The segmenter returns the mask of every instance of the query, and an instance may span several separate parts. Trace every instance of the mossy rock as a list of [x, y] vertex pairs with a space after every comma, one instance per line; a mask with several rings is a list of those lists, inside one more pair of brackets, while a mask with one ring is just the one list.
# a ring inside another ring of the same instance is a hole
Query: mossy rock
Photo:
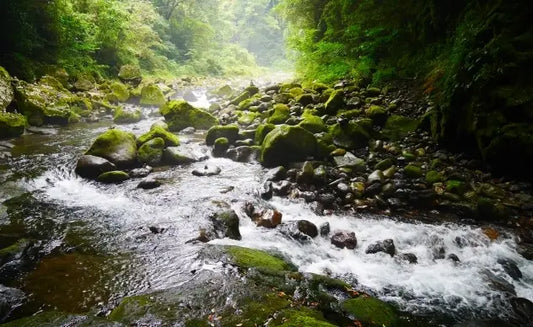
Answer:
[[294, 271], [294, 266], [281, 259], [270, 254], [264, 251], [237, 246], [228, 246], [224, 249], [230, 256], [233, 263], [243, 269], [256, 268], [269, 271]]
[[464, 194], [467, 188], [467, 186], [465, 182], [457, 180], [448, 180], [446, 183], [446, 191], [456, 194], [460, 195]]
[[132, 111], [130, 110], [126, 110], [122, 107], [117, 107], [114, 114], [113, 121], [118, 124], [127, 124], [136, 123], [142, 120], [142, 115], [140, 110], [138, 109]]
[[221, 137], [227, 138], [230, 144], [233, 144], [237, 139], [239, 135], [239, 128], [235, 123], [230, 125], [219, 125], [211, 127], [208, 131], [206, 137], [206, 144], [210, 146], [214, 144], [215, 140]]
[[147, 295], [140, 295], [136, 296], [132, 296], [124, 298], [116, 308], [114, 308], [107, 318], [113, 321], [118, 321], [124, 323], [130, 323], [134, 322], [129, 320], [133, 317], [141, 317], [147, 314], [149, 309], [155, 302]]
[[261, 113], [255, 112], [246, 111], [244, 112], [240, 112], [238, 113], [238, 117], [239, 117], [237, 122], [241, 125], [246, 126], [250, 125], [256, 121], [257, 119], [261, 117]]
[[421, 168], [415, 165], [409, 164], [411, 165], [407, 165], [404, 169], [404, 173], [407, 177], [412, 178], [418, 178], [423, 176], [423, 173]]
[[354, 316], [355, 319], [361, 321], [365, 326], [376, 327], [392, 327], [397, 326], [398, 322], [397, 316], [393, 307], [386, 303], [378, 299], [371, 297], [362, 296], [345, 301], [342, 305], [343, 310], [347, 313]]
[[290, 91], [290, 90], [296, 88], [300, 88], [302, 87], [301, 84], [297, 83], [282, 83], [284, 84], [280, 84], [279, 91], [281, 93], [291, 92]]
[[79, 91], [89, 91], [95, 88], [95, 81], [93, 77], [89, 75], [79, 75], [74, 84], [74, 89], [78, 90]]
[[315, 82], [310, 85], [310, 89], [316, 92], [321, 93], [326, 90], [330, 88], [329, 87], [327, 84], [316, 82]]
[[111, 129], [98, 136], [90, 148], [85, 154], [97, 156], [107, 159], [118, 167], [128, 167], [132, 166], [136, 163], [137, 151], [137, 147], [135, 137], [132, 133], [127, 132], [117, 129]]
[[302, 114], [303, 120], [297, 125], [307, 130], [312, 133], [319, 133], [327, 131], [327, 127], [322, 118], [319, 117], [311, 114], [307, 114], [305, 112], [303, 116]]
[[346, 149], [357, 149], [368, 146], [368, 143], [370, 139], [370, 134], [367, 127], [362, 122], [358, 121], [358, 122], [351, 121], [343, 125], [337, 124], [330, 126], [329, 131], [333, 139], [333, 144], [338, 147]]
[[214, 94], [223, 97], [228, 98], [232, 96], [235, 92], [229, 85], [225, 85], [212, 92]]
[[425, 179], [428, 184], [432, 184], [441, 182], [443, 179], [443, 178], [442, 174], [434, 170], [430, 170], [432, 171], [428, 171], [425, 176]]
[[334, 90], [329, 97], [325, 104], [325, 109], [327, 114], [332, 115], [336, 115], [337, 111], [343, 108], [345, 104], [344, 99], [344, 92], [341, 90]]
[[158, 86], [154, 84], [150, 84], [143, 87], [141, 91], [141, 97], [140, 104], [148, 106], [161, 106], [165, 104], [166, 100], [164, 94]]
[[125, 102], [129, 99], [130, 95], [130, 94], [127, 87], [123, 84], [118, 82], [115, 82], [110, 85], [110, 89], [112, 93], [113, 96], [120, 102]]
[[102, 183], [109, 184], [116, 184], [121, 183], [129, 179], [131, 179], [130, 178], [129, 174], [123, 171], [110, 171], [102, 174], [98, 176], [97, 181]]
[[382, 126], [387, 120], [388, 114], [388, 110], [381, 106], [375, 105], [371, 105], [365, 112], [366, 116], [371, 119], [372, 119], [373, 123], [376, 125]]
[[287, 104], [293, 99], [293, 96], [289, 93], [278, 93], [280, 94], [275, 94], [273, 97], [274, 102], [276, 103]]
[[337, 326], [330, 323], [324, 319], [323, 315], [320, 311], [312, 310], [308, 308], [300, 308], [296, 309], [285, 310], [280, 316], [282, 323], [276, 326], [291, 327], [298, 327], [302, 326], [311, 327], [332, 327]]
[[394, 163], [392, 159], [388, 158], [386, 158], [377, 163], [374, 167], [374, 169], [383, 171], [391, 167]]
[[156, 137], [144, 143], [138, 150], [138, 154], [137, 156], [140, 163], [152, 165], [152, 166], [160, 164], [163, 156], [163, 151], [165, 147], [165, 140], [160, 137]]
[[289, 93], [295, 98], [297, 98], [305, 93], [303, 89], [300, 87], [294, 87], [289, 90]]
[[317, 154], [317, 140], [313, 134], [299, 126], [280, 125], [266, 135], [261, 150], [261, 162], [268, 167], [273, 167], [283, 165], [295, 161], [301, 161]]
[[230, 101], [230, 104], [236, 105], [237, 106], [242, 102], [250, 98], [251, 96], [251, 95], [248, 91], [244, 91]]
[[306, 93], [301, 95], [300, 94], [297, 98], [296, 96], [296, 102], [300, 104], [305, 107], [306, 106], [314, 103], [314, 97], [312, 94]]
[[419, 120], [406, 117], [398, 115], [391, 115], [387, 120], [383, 129], [382, 132], [383, 137], [390, 140], [399, 140], [403, 138], [408, 134], [412, 132], [416, 131], [420, 123]]
[[231, 239], [237, 240], [241, 240], [241, 235], [239, 229], [239, 218], [234, 210], [227, 210], [225, 211], [217, 212], [210, 217], [211, 221], [212, 221], [216, 231], [220, 232], [220, 237], [227, 237]]
[[173, 146], [177, 146], [180, 144], [178, 136], [168, 131], [163, 127], [154, 124], [151, 128], [150, 131], [144, 134], [137, 139], [137, 145], [140, 146], [145, 143], [151, 140], [156, 138], [160, 138], [164, 140], [165, 147]]
[[278, 104], [274, 105], [274, 111], [272, 115], [268, 118], [268, 123], [275, 124], [281, 124], [285, 123], [290, 116], [290, 110], [288, 106], [284, 104]]
[[26, 119], [23, 115], [15, 113], [0, 112], [0, 138], [7, 138], [16, 137], [22, 135], [24, 132], [26, 124]]
[[269, 133], [277, 127], [273, 124], [262, 124], [257, 127], [255, 134], [254, 140], [255, 144], [260, 145], [262, 144], [267, 134]]
[[[231, 312], [222, 316], [221, 325], [224, 326], [263, 326], [267, 320], [268, 321], [271, 316], [290, 306], [291, 303], [286, 296], [281, 296], [271, 293], [263, 296], [258, 299], [251, 299], [245, 303], [239, 310], [240, 314], [236, 314]], [[274, 323], [268, 325], [278, 325]]]
[[7, 71], [2, 67], [0, 65], [0, 112], [4, 111], [13, 100], [14, 96], [14, 91], [11, 84], [11, 78]]
[[182, 100], [174, 100], [168, 102], [160, 108], [160, 112], [164, 117], [171, 131], [178, 131], [188, 127], [193, 127], [199, 129], [208, 129], [214, 125], [218, 124], [218, 120], [211, 114], [203, 110], [195, 108], [187, 102]]
[[224, 156], [227, 150], [229, 149], [230, 145], [229, 140], [225, 137], [220, 137], [215, 140], [213, 150], [213, 154], [215, 157], [219, 157]]
[[142, 81], [142, 77], [140, 68], [138, 66], [130, 65], [132, 64], [128, 64], [122, 66], [119, 71], [118, 76], [122, 81], [135, 85], [137, 85]]

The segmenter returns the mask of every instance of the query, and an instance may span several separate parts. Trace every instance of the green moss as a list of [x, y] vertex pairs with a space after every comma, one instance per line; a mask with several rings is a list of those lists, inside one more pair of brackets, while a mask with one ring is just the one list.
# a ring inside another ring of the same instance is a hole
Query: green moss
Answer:
[[115, 82], [110, 85], [110, 89], [112, 93], [113, 96], [120, 102], [125, 102], [129, 99], [130, 95], [128, 90], [126, 86], [124, 84], [117, 82]]
[[129, 174], [123, 171], [109, 171], [98, 176], [97, 180], [102, 183], [111, 184], [120, 183], [129, 179], [131, 179], [130, 178]]
[[255, 132], [255, 139], [254, 137], [255, 144], [260, 145], [262, 144], [267, 134], [274, 130], [276, 126], [273, 124], [263, 124], [259, 125]]
[[317, 153], [317, 141], [313, 134], [306, 130], [298, 126], [281, 125], [272, 130], [265, 138], [261, 150], [261, 162], [266, 166], [271, 167], [285, 164], [292, 161], [299, 161], [304, 160], [310, 156], [315, 156]]
[[325, 320], [321, 312], [307, 308], [300, 308], [298, 309], [293, 309], [284, 311], [281, 316], [283, 322], [276, 326], [291, 327], [298, 327], [302, 326], [311, 327], [332, 327], [337, 326], [330, 323]]
[[0, 112], [3, 112], [12, 101], [14, 97], [14, 91], [11, 84], [11, 78], [7, 71], [2, 67], [0, 65]]
[[114, 114], [113, 121], [118, 124], [127, 124], [139, 122], [142, 119], [141, 112], [138, 108], [134, 111], [128, 111], [121, 107], [117, 107]]
[[238, 105], [242, 102], [250, 98], [251, 96], [251, 94], [247, 91], [245, 91], [241, 93], [236, 97], [231, 100], [230, 103], [237, 106]]
[[446, 190], [449, 192], [460, 195], [464, 194], [464, 193], [466, 190], [467, 186], [464, 182], [456, 180], [448, 180], [446, 183]]
[[145, 143], [155, 138], [161, 138], [164, 140], [165, 146], [178, 146], [180, 143], [178, 137], [172, 133], [168, 131], [161, 126], [155, 125], [151, 127], [150, 131], [144, 134], [137, 139], [137, 145], [140, 146]]
[[336, 114], [338, 110], [342, 109], [344, 106], [344, 92], [341, 90], [334, 90], [325, 104], [326, 113], [330, 115], [334, 115]]
[[191, 126], [198, 129], [208, 129], [218, 123], [218, 120], [213, 116], [207, 112], [194, 107], [185, 101], [182, 100], [178, 101], [175, 100], [168, 102], [160, 108], [160, 112], [165, 118], [171, 131], [178, 131]]
[[106, 326], [113, 327], [114, 324], [102, 318], [89, 317], [76, 315], [54, 311], [49, 311], [45, 312], [41, 312], [32, 316], [8, 322], [2, 325], [4, 327], [46, 327], [69, 326], [78, 326], [82, 327], [87, 326], [97, 326], [104, 327]]
[[362, 111], [361, 109], [351, 109], [353, 110], [340, 111], [338, 114], [339, 117], [345, 118], [349, 120], [359, 117], [361, 115]]
[[350, 121], [348, 124], [344, 125], [337, 124], [330, 126], [329, 132], [333, 138], [333, 144], [341, 148], [348, 149], [356, 149], [361, 148], [367, 146], [369, 141], [370, 137], [367, 127], [360, 122], [356, 122]]
[[138, 150], [138, 155], [137, 155], [139, 163], [145, 163], [151, 165], [156, 165], [160, 163], [163, 155], [163, 150], [165, 147], [165, 140], [160, 137], [156, 137], [144, 143]]
[[215, 140], [214, 145], [213, 152], [214, 156], [223, 156], [229, 148], [230, 144], [228, 139], [224, 137], [220, 137]]
[[124, 298], [116, 308], [109, 314], [108, 319], [125, 323], [132, 323], [138, 318], [146, 315], [148, 311], [150, 306], [154, 302], [146, 295], [141, 295], [137, 296], [133, 296]]
[[245, 269], [250, 268], [260, 268], [272, 271], [288, 271], [293, 270], [292, 266], [283, 260], [271, 255], [264, 251], [253, 249], [236, 246], [226, 246], [226, 252], [231, 256], [234, 263], [238, 266]]
[[282, 83], [284, 84], [280, 84], [280, 87], [279, 92], [282, 93], [290, 92], [291, 89], [297, 88], [301, 88], [301, 84], [297, 83]]
[[383, 171], [391, 167], [394, 163], [391, 158], [387, 158], [377, 163], [374, 167], [377, 170], [381, 170]]
[[399, 140], [406, 136], [409, 133], [413, 132], [417, 129], [419, 125], [419, 121], [417, 119], [413, 119], [402, 116], [396, 115], [391, 115], [387, 120], [384, 127], [382, 131], [382, 135], [386, 138], [392, 140]]
[[268, 122], [268, 123], [275, 124], [281, 124], [285, 123], [290, 116], [290, 110], [288, 106], [284, 104], [278, 104], [274, 105], [274, 110], [273, 114], [269, 117]]
[[368, 117], [377, 125], [384, 125], [387, 120], [388, 114], [388, 110], [383, 107], [375, 105], [372, 105], [367, 109], [365, 113], [367, 117]]
[[0, 112], [0, 138], [6, 138], [15, 137], [20, 135], [24, 133], [24, 131], [26, 124], [26, 117], [20, 114], [12, 113]]
[[262, 116], [260, 115], [262, 114], [255, 112], [251, 112], [247, 111], [245, 112], [239, 112], [238, 115], [238, 122], [240, 125], [247, 126], [251, 124], [257, 119]]
[[132, 65], [127, 64], [129, 65], [123, 65], [120, 69], [118, 76], [121, 80], [128, 82], [132, 82], [138, 84], [142, 79], [140, 67]]
[[97, 156], [104, 158], [119, 166], [130, 166], [134, 164], [136, 160], [137, 147], [135, 137], [132, 133], [127, 132], [117, 129], [111, 129], [98, 136], [90, 148], [85, 154]]
[[426, 173], [425, 179], [428, 184], [432, 184], [436, 183], [441, 182], [443, 178], [442, 174], [434, 170], [431, 170]]
[[289, 90], [289, 93], [295, 98], [297, 98], [305, 93], [303, 89], [300, 87], [294, 87]]
[[310, 115], [308, 115], [297, 125], [311, 132], [312, 133], [318, 133], [322, 132], [327, 131], [327, 127], [321, 117]]
[[0, 250], [0, 265], [1, 265], [6, 262], [13, 258], [17, 255], [22, 253], [26, 247], [30, 244], [28, 239], [20, 239], [15, 243], [5, 248], [1, 249]]
[[355, 319], [359, 320], [365, 325], [373, 327], [392, 327], [397, 325], [397, 317], [394, 309], [389, 305], [384, 302], [372, 297], [361, 296], [361, 297], [356, 298], [345, 301], [342, 306], [344, 311], [354, 316]]
[[243, 110], [241, 111], [247, 110], [251, 109], [250, 108], [256, 100], [255, 98], [250, 98], [245, 100], [244, 100], [238, 104], [238, 110]]
[[231, 327], [240, 325], [243, 326], [262, 326], [268, 321], [271, 316], [290, 306], [290, 302], [286, 297], [271, 293], [263, 296], [260, 299], [247, 301], [243, 306], [239, 308], [239, 313], [230, 313], [222, 315], [221, 325]]
[[413, 165], [409, 164], [411, 165], [407, 165], [404, 169], [404, 173], [407, 177], [412, 178], [418, 178], [422, 176], [423, 174], [422, 170], [420, 167]]
[[163, 93], [157, 85], [153, 84], [149, 84], [149, 85], [144, 86], [141, 91], [141, 98], [140, 103], [141, 105], [154, 106], [160, 106], [165, 104], [166, 100], [163, 94]]
[[224, 125], [226, 126], [219, 125], [211, 127], [208, 131], [206, 137], [206, 145], [213, 145], [216, 139], [223, 137], [227, 138], [230, 144], [233, 144], [237, 140], [239, 132], [239, 128], [235, 123], [230, 125]]

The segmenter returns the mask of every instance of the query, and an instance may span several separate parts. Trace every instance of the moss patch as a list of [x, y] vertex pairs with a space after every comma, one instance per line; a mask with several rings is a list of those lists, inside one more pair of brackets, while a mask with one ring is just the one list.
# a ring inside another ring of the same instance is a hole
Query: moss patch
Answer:
[[117, 184], [125, 181], [129, 179], [130, 177], [126, 172], [122, 171], [110, 171], [102, 174], [98, 176], [97, 180], [102, 183], [111, 184]]
[[157, 137], [148, 141], [141, 146], [138, 150], [138, 161], [141, 163], [145, 163], [151, 165], [157, 165], [161, 162], [163, 155], [163, 150], [165, 147], [165, 139]]
[[223, 137], [227, 138], [230, 144], [233, 144], [237, 140], [239, 132], [239, 128], [236, 124], [227, 125], [223, 126], [220, 125], [211, 127], [208, 131], [206, 137], [206, 145], [213, 145], [216, 139]]
[[160, 106], [165, 104], [166, 100], [161, 90], [157, 85], [153, 84], [149, 84], [149, 85], [143, 87], [141, 91], [141, 98], [140, 103], [141, 105], [154, 106]]
[[136, 162], [137, 148], [135, 137], [132, 133], [127, 132], [117, 129], [111, 129], [97, 137], [97, 138], [89, 149], [85, 154], [97, 156], [104, 158], [119, 166], [131, 166]]
[[20, 135], [24, 133], [24, 131], [26, 124], [26, 119], [23, 115], [19, 114], [13, 113], [0, 112], [0, 138], [6, 138], [15, 137]]
[[283, 271], [292, 270], [292, 266], [283, 260], [271, 255], [266, 252], [259, 250], [247, 248], [236, 246], [226, 246], [226, 252], [231, 255], [233, 262], [237, 265], [242, 268], [262, 268], [267, 270], [276, 271]]
[[218, 120], [213, 116], [207, 112], [194, 107], [187, 102], [182, 100], [178, 101], [175, 100], [168, 102], [160, 108], [160, 112], [165, 118], [171, 131], [178, 131], [188, 127], [193, 127], [199, 129], [208, 129], [214, 125], [218, 124]]
[[284, 311], [281, 316], [283, 322], [276, 326], [293, 327], [298, 327], [302, 326], [311, 327], [332, 327], [336, 326], [326, 321], [323, 316], [321, 312], [309, 309], [310, 308], [301, 308], [297, 309], [288, 310]]
[[274, 107], [274, 111], [273, 113], [268, 120], [268, 123], [275, 124], [281, 124], [285, 123], [290, 116], [290, 110], [288, 106], [284, 104], [276, 104]]
[[366, 325], [373, 327], [389, 327], [397, 325], [397, 317], [395, 311], [391, 306], [384, 302], [372, 297], [361, 296], [361, 297], [356, 298], [345, 301], [342, 306], [344, 311], [352, 315]]
[[150, 131], [144, 134], [137, 139], [137, 145], [140, 146], [145, 143], [153, 139], [158, 138], [163, 138], [165, 146], [178, 146], [180, 143], [178, 137], [165, 129], [161, 126], [155, 125], [151, 127]]

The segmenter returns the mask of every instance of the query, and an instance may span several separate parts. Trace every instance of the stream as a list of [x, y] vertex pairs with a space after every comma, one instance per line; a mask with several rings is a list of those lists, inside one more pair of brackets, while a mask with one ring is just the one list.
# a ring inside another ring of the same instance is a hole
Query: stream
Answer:
[[[444, 315], [453, 321], [500, 317], [506, 318], [510, 309], [504, 300], [509, 289], [514, 289], [516, 295], [533, 301], [533, 264], [518, 254], [516, 241], [512, 234], [504, 234], [492, 242], [479, 227], [449, 223], [443, 224], [409, 223], [395, 217], [359, 214], [317, 216], [309, 206], [302, 201], [276, 197], [267, 202], [283, 214], [283, 221], [306, 219], [319, 226], [328, 221], [332, 230], [343, 229], [355, 231], [358, 241], [357, 250], [339, 249], [331, 244], [329, 238], [318, 237], [308, 244], [302, 244], [273, 229], [257, 228], [241, 209], [246, 201], [258, 201], [257, 189], [261, 187], [267, 172], [259, 163], [241, 163], [222, 158], [213, 158], [186, 166], [156, 168], [151, 176], [164, 182], [161, 187], [151, 190], [137, 189], [138, 179], [133, 179], [118, 185], [105, 185], [80, 178], [73, 172], [77, 159], [97, 136], [114, 124], [110, 119], [90, 124], [83, 123], [61, 128], [42, 128], [0, 145], [0, 235], [15, 235], [33, 240], [32, 253], [38, 262], [24, 269], [1, 266], [0, 284], [21, 289], [30, 299], [16, 314], [22, 315], [50, 309], [81, 314], [95, 307], [105, 309], [108, 303], [115, 303], [125, 296], [177, 286], [191, 278], [191, 271], [215, 269], [195, 260], [203, 244], [186, 243], [210, 224], [208, 217], [214, 206], [229, 204], [239, 215], [242, 241], [221, 239], [210, 242], [217, 244], [233, 244], [247, 247], [279, 251], [285, 255], [303, 272], [326, 274], [340, 278], [408, 312], [421, 315]], [[365, 254], [367, 246], [383, 239], [393, 239], [398, 252], [416, 254], [418, 264], [410, 264], [384, 253]], [[138, 123], [119, 126], [139, 136], [147, 131], [154, 122], [162, 120], [155, 108], [143, 108], [145, 119]], [[210, 156], [210, 149], [205, 145], [203, 131], [180, 135], [180, 142], [197, 152]], [[514, 262], [524, 276], [520, 280], [513, 280], [498, 261], [503, 259]], [[193, 176], [190, 171], [206, 166], [219, 166], [222, 170], [220, 175], [208, 177]], [[432, 250], [437, 243], [461, 260], [434, 259]], [[205, 108], [210, 104], [203, 88], [195, 91], [199, 100], [192, 105]], [[164, 228], [162, 233], [151, 233], [150, 227]], [[10, 245], [10, 239], [3, 239], [0, 248]]]

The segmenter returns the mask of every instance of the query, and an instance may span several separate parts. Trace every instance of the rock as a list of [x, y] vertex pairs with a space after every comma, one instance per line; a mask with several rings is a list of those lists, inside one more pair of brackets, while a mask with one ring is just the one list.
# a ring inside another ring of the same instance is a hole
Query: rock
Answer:
[[130, 175], [123, 171], [109, 171], [98, 176], [97, 178], [98, 182], [104, 183], [107, 184], [118, 184], [130, 179]]
[[[0, 284], [0, 323], [4, 321], [14, 310], [21, 306], [24, 302], [26, 297], [24, 293], [18, 289], [6, 287]], [[0, 75], [2, 68], [0, 66]]]
[[330, 115], [334, 115], [338, 112], [337, 111], [343, 108], [345, 104], [344, 101], [344, 92], [341, 90], [336, 90], [331, 93], [330, 98], [326, 101], [325, 105], [326, 113]]
[[427, 183], [432, 185], [433, 184], [441, 182], [443, 178], [442, 174], [439, 173], [439, 172], [432, 170], [430, 171], [428, 171], [425, 176], [425, 180]]
[[99, 157], [91, 155], [83, 155], [78, 161], [75, 170], [76, 173], [82, 177], [86, 178], [95, 179], [103, 173], [111, 171], [116, 170], [116, 166], [112, 163], [106, 159]]
[[312, 238], [315, 238], [318, 234], [318, 230], [316, 226], [317, 225], [315, 225], [309, 221], [305, 220], [298, 220], [297, 223], [297, 227], [300, 232]]
[[124, 84], [117, 82], [115, 82], [110, 85], [111, 95], [119, 102], [125, 102], [129, 99], [130, 95], [130, 94], [127, 88]]
[[508, 282], [503, 278], [496, 276], [494, 273], [487, 269], [486, 269], [482, 271], [482, 275], [483, 279], [487, 282], [489, 286], [493, 289], [501, 292], [508, 296], [516, 296], [516, 293], [515, 288], [512, 284]]
[[381, 132], [384, 138], [391, 140], [400, 140], [417, 129], [419, 125], [419, 121], [415, 119], [408, 118], [403, 116], [395, 115], [391, 115], [387, 120], [384, 127]]
[[384, 182], [385, 180], [385, 178], [383, 172], [380, 170], [376, 170], [369, 175], [367, 179], [368, 184], [380, 183], [380, 184]]
[[220, 137], [215, 140], [213, 150], [213, 156], [218, 157], [223, 157], [226, 153], [230, 146], [228, 139], [224, 137]]
[[239, 147], [232, 148], [227, 151], [226, 156], [230, 159], [234, 161], [241, 162], [249, 162], [255, 160], [259, 157], [260, 153], [260, 148], [255, 146], [237, 146]]
[[137, 139], [137, 145], [140, 146], [149, 141], [156, 138], [160, 138], [164, 140], [165, 147], [169, 147], [178, 146], [180, 143], [178, 137], [172, 133], [163, 128], [163, 126], [156, 125], [154, 124], [150, 129], [150, 131], [144, 134]]
[[138, 153], [137, 157], [139, 162], [144, 164], [148, 164], [153, 166], [158, 165], [161, 163], [163, 156], [163, 150], [165, 147], [165, 142], [161, 137], [156, 137], [146, 142], [138, 149]]
[[357, 149], [368, 146], [368, 143], [370, 139], [370, 134], [366, 127], [363, 123], [350, 121], [346, 123], [341, 124], [341, 123], [336, 124], [330, 127], [330, 132], [333, 138], [333, 144], [338, 147], [346, 149]]
[[288, 106], [284, 104], [276, 104], [274, 107], [274, 111], [272, 115], [268, 118], [268, 123], [273, 124], [281, 124], [285, 123], [290, 116], [290, 110]]
[[389, 158], [382, 160], [375, 165], [373, 169], [385, 171], [386, 170], [392, 166], [393, 166], [393, 161]]
[[525, 298], [513, 297], [510, 301], [514, 313], [520, 322], [522, 326], [530, 326], [533, 321], [533, 302]]
[[234, 94], [234, 90], [229, 85], [225, 85], [221, 87], [220, 87], [214, 91], [213, 90], [213, 94], [223, 97], [227, 97], [226, 98], [230, 97]]
[[273, 194], [273, 183], [270, 181], [266, 181], [262, 186], [259, 191], [260, 197], [265, 200], [269, 200], [272, 198]]
[[189, 151], [185, 148], [177, 147], [169, 147], [163, 150], [163, 162], [167, 164], [174, 165], [183, 165], [192, 163], [206, 159], [203, 157], [199, 156], [191, 151]]
[[135, 137], [132, 133], [127, 132], [117, 129], [111, 129], [106, 132], [98, 136], [90, 148], [85, 154], [105, 158], [114, 164], [119, 168], [126, 168], [135, 165], [137, 157], [137, 147]]
[[282, 219], [282, 215], [279, 211], [271, 209], [268, 209], [257, 212], [254, 209], [249, 215], [254, 222], [255, 222], [258, 227], [273, 228], [281, 224]]
[[142, 80], [141, 72], [139, 67], [132, 65], [123, 65], [120, 69], [118, 75], [119, 79], [135, 86], [139, 85], [139, 84]]
[[347, 300], [342, 305], [343, 311], [344, 311], [357, 320], [364, 324], [364, 326], [376, 327], [389, 326], [396, 326], [398, 323], [398, 319], [393, 307], [386, 303], [373, 297], [365, 296], [359, 296], [359, 297]]
[[153, 168], [149, 166], [144, 166], [146, 167], [132, 169], [129, 174], [131, 178], [143, 178], [149, 175], [153, 170]]
[[247, 91], [243, 91], [242, 93], [230, 100], [230, 104], [237, 106], [238, 105], [243, 101], [244, 101], [250, 98], [251, 96], [249, 92]]
[[397, 257], [402, 260], [407, 261], [411, 264], [417, 264], [418, 262], [417, 256], [415, 254], [411, 253], [401, 253], [403, 254], [399, 254]]
[[216, 139], [223, 137], [227, 139], [230, 144], [234, 144], [239, 136], [239, 127], [235, 124], [230, 125], [224, 125], [226, 126], [219, 125], [211, 127], [208, 131], [206, 137], [206, 144], [210, 146], [214, 144]]
[[380, 95], [381, 95], [381, 90], [379, 88], [375, 87], [368, 87], [365, 92], [366, 96], [371, 97], [376, 97]]
[[309, 104], [310, 104], [314, 103], [314, 99], [312, 94], [305, 93], [307, 94], [303, 94], [296, 97], [296, 102], [300, 104], [305, 107], [306, 106]]
[[312, 133], [319, 133], [327, 131], [327, 127], [322, 118], [319, 117], [311, 114], [306, 114], [302, 115], [303, 120], [297, 125], [307, 130]]
[[185, 101], [178, 101], [175, 100], [168, 102], [160, 108], [160, 112], [165, 118], [171, 131], [178, 131], [191, 126], [197, 129], [208, 129], [217, 124], [218, 120], [213, 116], [207, 112], [200, 109], [195, 108]]
[[142, 88], [141, 93], [140, 105], [151, 106], [161, 106], [166, 103], [166, 99], [161, 90], [157, 85], [153, 84], [148, 84]]
[[365, 168], [365, 161], [362, 159], [357, 157], [353, 154], [349, 152], [345, 152], [345, 154], [341, 156], [334, 156], [333, 159], [338, 169], [339, 168], [349, 168], [354, 169], [358, 171], [363, 171]]
[[125, 109], [121, 107], [117, 107], [114, 114], [113, 121], [117, 124], [127, 124], [136, 123], [142, 120], [142, 114], [140, 110], [138, 109]]
[[329, 236], [330, 232], [330, 226], [329, 222], [324, 222], [326, 223], [321, 224], [319, 228], [319, 230], [320, 236], [325, 237]]
[[388, 116], [388, 111], [384, 108], [380, 106], [376, 105], [371, 105], [365, 112], [366, 116], [371, 119], [375, 125], [379, 125], [380, 126], [384, 125], [387, 120]]
[[[0, 111], [0, 139], [16, 137], [22, 135], [24, 132], [26, 124], [26, 119], [23, 115], [16, 113], [9, 113]], [[0, 88], [0, 98], [2, 91]], [[0, 79], [0, 85], [1, 83], [1, 77]], [[1, 69], [0, 74], [1, 76]]]
[[260, 145], [262, 144], [267, 134], [269, 133], [277, 127], [273, 124], [260, 124], [257, 128], [255, 134], [255, 144]]
[[286, 177], [286, 170], [283, 166], [279, 166], [277, 167], [272, 169], [267, 172], [265, 176], [265, 180], [268, 181], [279, 181]]
[[221, 168], [220, 168], [216, 166], [209, 166], [205, 165], [203, 169], [196, 169], [192, 171], [192, 174], [196, 176], [202, 177], [207, 176], [213, 176], [217, 175], [221, 173]]
[[411, 165], [407, 165], [404, 169], [404, 175], [410, 178], [418, 178], [423, 176], [423, 173], [421, 168], [417, 166], [413, 165], [409, 164]]
[[150, 226], [148, 227], [151, 233], [155, 234], [159, 234], [163, 233], [166, 229], [162, 227], [154, 226]]
[[261, 149], [261, 162], [267, 167], [273, 167], [295, 161], [300, 161], [305, 160], [307, 157], [316, 155], [317, 145], [317, 140], [313, 134], [300, 127], [294, 126], [282, 125], [277, 127], [269, 133], [266, 136]]
[[289, 194], [292, 186], [290, 182], [286, 181], [282, 181], [273, 185], [273, 193], [278, 196], [285, 196]]
[[365, 253], [370, 254], [374, 254], [379, 252], [383, 252], [389, 254], [391, 257], [395, 255], [396, 251], [394, 243], [392, 239], [387, 239], [382, 241], [378, 241], [368, 246], [365, 252]]
[[0, 65], [0, 113], [5, 112], [5, 110], [13, 100], [14, 96], [14, 92], [13, 88], [11, 84], [11, 77], [7, 71], [2, 67]]
[[93, 77], [89, 75], [82, 75], [77, 78], [77, 79], [73, 86], [75, 90], [80, 91], [89, 91], [95, 88], [95, 82]]
[[310, 240], [318, 235], [318, 230], [316, 226], [312, 223], [306, 220], [300, 220], [298, 221], [291, 221], [280, 225], [279, 229], [281, 233], [298, 241], [298, 242], [305, 243], [309, 242]]
[[496, 263], [500, 264], [505, 271], [509, 276], [515, 280], [519, 280], [523, 277], [522, 273], [518, 267], [516, 263], [509, 259], [498, 259]]
[[457, 263], [461, 261], [460, 260], [458, 256], [456, 254], [452, 253], [447, 256], [447, 259]]
[[331, 243], [337, 247], [342, 249], [345, 248], [351, 249], [355, 249], [357, 245], [357, 240], [354, 232], [352, 232], [341, 230], [336, 230], [331, 238]]
[[142, 180], [137, 186], [137, 188], [144, 189], [154, 189], [159, 187], [163, 184], [157, 180], [150, 178], [149, 178]]
[[212, 221], [215, 231], [215, 232], [219, 238], [227, 237], [231, 239], [237, 240], [241, 240], [241, 235], [239, 229], [239, 218], [234, 210], [229, 210], [216, 213], [210, 216], [210, 220]]

